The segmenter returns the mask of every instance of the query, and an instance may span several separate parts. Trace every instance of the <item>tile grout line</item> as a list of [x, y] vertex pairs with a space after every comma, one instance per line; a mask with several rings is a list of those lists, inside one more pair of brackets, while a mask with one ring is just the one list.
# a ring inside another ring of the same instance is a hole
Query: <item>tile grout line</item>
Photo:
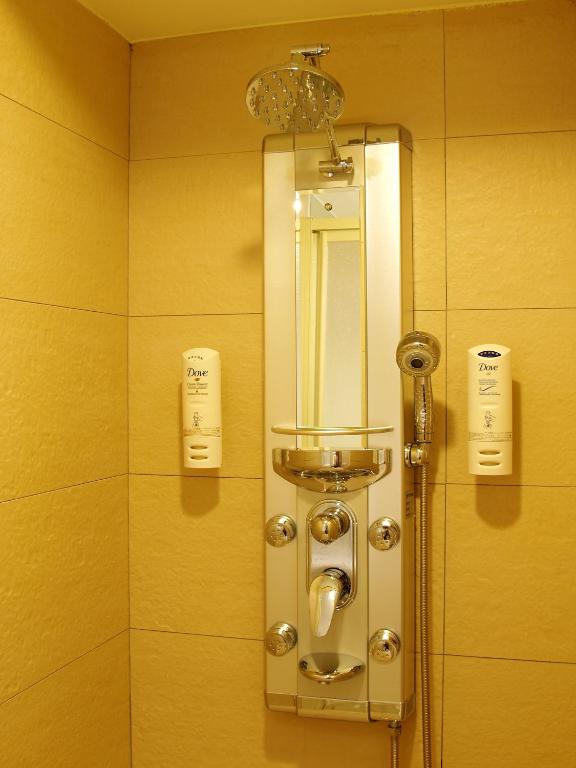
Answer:
[[226, 157], [232, 155], [261, 155], [261, 149], [244, 149], [242, 150], [235, 150], [215, 152], [203, 153], [200, 152], [191, 154], [175, 155], [152, 157], [144, 157], [131, 159], [131, 162], [137, 163], [146, 162], [154, 162], [166, 160], [178, 160], [204, 158], [219, 157]]
[[476, 488], [520, 488], [533, 489], [537, 488], [558, 489], [571, 489], [576, 488], [576, 484], [558, 485], [537, 484], [525, 483], [476, 483], [472, 482], [468, 483], [460, 482], [446, 482], [445, 485], [463, 488], [471, 487]]
[[15, 693], [0, 701], [0, 707], [33, 688], [39, 684], [52, 677], [64, 669], [72, 665], [76, 662], [85, 657], [124, 634], [129, 632], [129, 628], [125, 628], [111, 636], [89, 649], [58, 667]]
[[219, 639], [245, 641], [263, 643], [265, 638], [260, 638], [229, 635], [221, 635], [208, 633], [192, 632], [173, 630], [157, 629], [131, 626], [130, 631], [147, 632], [162, 634], [197, 637]]
[[[177, 635], [187, 637], [191, 637], [219, 639], [263, 643], [265, 639], [252, 637], [195, 632], [189, 631], [160, 629], [145, 627], [130, 626], [130, 630], [136, 632], [172, 635]], [[562, 661], [546, 659], [540, 659], [486, 656], [466, 654], [431, 652], [431, 655], [437, 658], [453, 658], [472, 659], [493, 661], [512, 662], [530, 664], [534, 663], [543, 664], [550, 664], [570, 666], [576, 666], [576, 661]], [[415, 651], [415, 656], [419, 656], [419, 651]], [[123, 630], [120, 634], [127, 630]]]
[[[567, 128], [531, 131], [517, 131], [498, 133], [461, 135], [447, 135], [445, 127], [443, 136], [431, 136], [419, 137], [413, 136], [413, 142], [434, 141], [444, 140], [444, 141], [477, 139], [503, 137], [567, 134], [576, 133], [576, 127], [572, 128]], [[213, 152], [199, 152], [188, 154], [142, 157], [134, 158], [130, 161], [135, 163], [146, 162], [159, 162], [165, 160], [179, 160], [199, 158], [221, 157], [232, 155], [259, 154], [261, 150], [255, 149], [242, 149], [240, 150], [233, 150]], [[444, 120], [446, 124], [446, 116]]]
[[514, 657], [500, 657], [450, 653], [443, 653], [444, 657], [481, 660], [509, 662], [533, 664], [547, 664], [571, 666], [576, 666], [576, 661], [563, 661], [547, 659], [516, 658]]
[[33, 300], [16, 298], [5, 296], [0, 296], [0, 301], [8, 301], [29, 304], [73, 311], [92, 313], [113, 317], [125, 318], [128, 319], [128, 315], [124, 313], [109, 312], [104, 310], [92, 309], [52, 303], [48, 302], [42, 302]]
[[264, 312], [223, 312], [221, 313], [201, 313], [179, 314], [136, 314], [128, 315], [129, 319], [145, 319], [168, 318], [173, 318], [212, 317], [237, 317], [252, 316], [259, 317], [263, 316]]
[[[442, 34], [443, 68], [444, 135], [444, 248], [445, 306], [445, 345], [446, 373], [444, 385], [444, 403], [448, 403], [448, 257], [447, 176], [447, 103], [446, 56], [446, 17], [445, 10], [442, 10]], [[445, 650], [446, 616], [446, 572], [447, 550], [447, 490], [445, 484], [444, 493], [444, 505], [443, 590], [443, 611], [442, 650], [444, 655]], [[440, 766], [442, 766], [444, 753], [444, 736], [445, 678], [445, 660], [443, 655], [442, 665], [441, 688], [440, 743]], [[444, 455], [443, 460], [445, 481], [447, 478], [448, 466], [447, 453], [448, 431], [448, 408], [446, 404], [444, 415]]]
[[[211, 313], [167, 314], [137, 314], [127, 315], [102, 312], [98, 310], [92, 310], [48, 304], [46, 305], [75, 310], [101, 313], [121, 317], [126, 317], [130, 320], [135, 319], [189, 318], [208, 317], [262, 317], [264, 312], [233, 312]], [[452, 307], [425, 308], [414, 307], [414, 312], [422, 313], [427, 312], [440, 312], [444, 313], [457, 312], [470, 312], [519, 311], [572, 311], [576, 310], [576, 306], [541, 306], [539, 307]], [[11, 299], [7, 297], [0, 297], [2, 299], [17, 301], [27, 301], [18, 299]], [[43, 303], [39, 302], [26, 302], [30, 303]]]
[[127, 161], [127, 157], [96, 141], [76, 130], [56, 120], [4, 93], [0, 91], [0, 97], [51, 123], [91, 144], [105, 151], [122, 160]]
[[455, 140], [464, 140], [490, 138], [523, 136], [546, 135], [567, 134], [576, 133], [576, 128], [560, 128], [558, 129], [539, 130], [529, 131], [520, 131], [502, 132], [483, 134], [477, 134], [449, 135], [446, 133], [446, 139], [450, 141]]
[[[193, 480], [196, 479], [233, 480], [264, 481], [264, 476], [218, 475], [186, 475], [169, 473], [147, 472], [139, 472], [131, 471], [127, 474], [132, 477], [139, 477], [180, 478]], [[564, 485], [548, 485], [524, 483], [512, 484], [506, 483], [472, 483], [446, 482], [429, 482], [430, 486], [442, 486], [490, 488], [538, 488], [561, 489], [569, 489], [576, 488], [576, 484]]]
[[416, 311], [420, 313], [425, 312], [431, 313], [438, 312], [445, 312], [449, 313], [458, 312], [493, 312], [510, 311], [514, 312], [533, 311], [571, 311], [576, 310], [576, 306], [567, 306], [548, 306], [530, 307], [526, 306], [518, 307], [459, 307], [417, 308]]
[[225, 479], [236, 480], [263, 481], [265, 477], [261, 476], [256, 477], [240, 476], [206, 475], [198, 474], [193, 475], [171, 474], [148, 472], [128, 472], [129, 476], [138, 477], [162, 477], [171, 478], [196, 479], [204, 479], [221, 480]]
[[131, 162], [130, 157], [132, 130], [132, 111], [131, 107], [132, 83], [133, 45], [129, 43], [128, 112], [128, 146], [127, 179], [127, 221], [126, 244], [127, 250], [126, 257], [127, 261], [126, 300], [127, 321], [126, 326], [126, 406], [127, 410], [126, 423], [126, 454], [127, 478], [127, 506], [126, 510], [127, 522], [127, 565], [128, 577], [127, 581], [128, 591], [127, 599], [128, 615], [128, 680], [129, 728], [128, 739], [130, 754], [130, 766], [133, 766], [133, 719], [132, 712], [133, 708], [132, 693], [132, 635], [130, 627], [132, 622], [131, 601], [131, 508], [130, 504], [131, 496], [130, 467], [130, 307], [131, 232], [132, 217], [131, 202]]
[[128, 472], [124, 472], [122, 473], [93, 479], [58, 487], [19, 496], [8, 499], [4, 499], [0, 500], [0, 504], [7, 504], [39, 496], [56, 493], [66, 490], [77, 488], [87, 485], [130, 476]]
[[544, 306], [530, 307], [526, 306], [518, 307], [453, 307], [447, 308], [447, 312], [479, 312], [520, 311], [571, 311], [576, 309], [576, 306]]

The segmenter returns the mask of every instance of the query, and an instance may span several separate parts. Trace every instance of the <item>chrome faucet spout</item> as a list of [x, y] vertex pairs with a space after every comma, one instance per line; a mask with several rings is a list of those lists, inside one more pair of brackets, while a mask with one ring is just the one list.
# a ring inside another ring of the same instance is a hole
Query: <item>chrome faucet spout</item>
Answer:
[[314, 636], [323, 637], [328, 633], [336, 610], [342, 601], [349, 593], [350, 583], [347, 575], [338, 568], [328, 568], [315, 578], [310, 585], [309, 602], [311, 628]]

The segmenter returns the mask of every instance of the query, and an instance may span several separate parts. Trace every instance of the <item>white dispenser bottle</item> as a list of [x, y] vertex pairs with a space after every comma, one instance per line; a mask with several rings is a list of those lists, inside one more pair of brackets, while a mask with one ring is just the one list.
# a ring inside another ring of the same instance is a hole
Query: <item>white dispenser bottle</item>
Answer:
[[477, 475], [507, 475], [512, 473], [512, 399], [511, 350], [505, 346], [494, 344], [481, 344], [468, 350], [468, 425], [469, 429], [468, 456], [469, 473]]
[[183, 353], [182, 388], [182, 396], [184, 467], [189, 468], [220, 468], [222, 463], [221, 410], [221, 372], [220, 355], [217, 351], [207, 348], [192, 348]]

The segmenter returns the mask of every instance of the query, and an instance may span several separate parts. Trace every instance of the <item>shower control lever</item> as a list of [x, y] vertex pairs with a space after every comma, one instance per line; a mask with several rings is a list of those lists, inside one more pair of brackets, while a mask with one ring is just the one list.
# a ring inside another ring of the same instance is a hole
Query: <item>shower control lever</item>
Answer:
[[328, 633], [335, 612], [348, 594], [350, 590], [350, 582], [348, 576], [338, 568], [328, 568], [315, 578], [310, 585], [309, 600], [310, 618], [312, 633], [317, 637], [323, 637]]

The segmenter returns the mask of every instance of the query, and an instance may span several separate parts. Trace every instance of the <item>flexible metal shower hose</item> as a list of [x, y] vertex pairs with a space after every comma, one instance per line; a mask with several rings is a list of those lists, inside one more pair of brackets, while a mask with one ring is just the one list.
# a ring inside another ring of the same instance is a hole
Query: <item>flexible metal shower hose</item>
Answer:
[[[429, 533], [428, 506], [428, 467], [424, 465], [419, 468], [420, 492], [419, 510], [420, 514], [420, 550], [419, 554], [420, 568], [419, 594], [420, 598], [420, 644], [421, 666], [421, 712], [423, 743], [423, 768], [432, 768], [431, 710], [429, 648]], [[390, 763], [391, 768], [399, 768], [399, 739], [401, 732], [400, 723], [389, 723], [391, 744]]]
[[420, 502], [419, 506], [420, 518], [420, 642], [421, 668], [421, 705], [423, 744], [423, 762], [424, 768], [431, 768], [432, 764], [430, 680], [429, 643], [429, 531], [428, 508], [428, 467], [425, 465], [420, 467]]
[[391, 723], [389, 726], [391, 733], [390, 732], [391, 746], [391, 760], [390, 762], [391, 768], [399, 768], [399, 740], [401, 733], [401, 724], [399, 723]]

